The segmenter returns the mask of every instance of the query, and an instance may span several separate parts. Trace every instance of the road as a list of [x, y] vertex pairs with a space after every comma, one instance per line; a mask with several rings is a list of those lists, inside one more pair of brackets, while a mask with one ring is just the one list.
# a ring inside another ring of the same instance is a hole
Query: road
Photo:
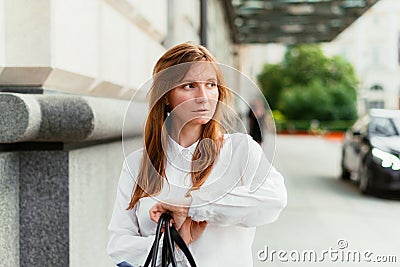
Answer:
[[[276, 157], [273, 164], [285, 177], [285, 182], [288, 193], [288, 204], [276, 222], [257, 228], [255, 241], [253, 245], [254, 267], [271, 266], [331, 266], [336, 263], [345, 266], [399, 266], [400, 260], [400, 200], [394, 200], [365, 196], [360, 194], [355, 184], [338, 179], [340, 172], [340, 161], [341, 145], [340, 141], [308, 136], [299, 137], [287, 136], [278, 136], [276, 143]], [[397, 260], [397, 263], [376, 263], [383, 260], [390, 261]], [[277, 254], [281, 249], [280, 255], [280, 259]]]

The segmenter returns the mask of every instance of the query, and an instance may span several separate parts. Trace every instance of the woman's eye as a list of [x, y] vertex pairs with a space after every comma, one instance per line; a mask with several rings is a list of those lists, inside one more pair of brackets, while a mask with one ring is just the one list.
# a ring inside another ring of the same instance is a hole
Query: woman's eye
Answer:
[[183, 88], [186, 89], [190, 89], [194, 88], [194, 85], [192, 84], [187, 84], [183, 85]]
[[213, 88], [217, 86], [218, 85], [214, 82], [211, 82], [206, 85], [210, 88]]

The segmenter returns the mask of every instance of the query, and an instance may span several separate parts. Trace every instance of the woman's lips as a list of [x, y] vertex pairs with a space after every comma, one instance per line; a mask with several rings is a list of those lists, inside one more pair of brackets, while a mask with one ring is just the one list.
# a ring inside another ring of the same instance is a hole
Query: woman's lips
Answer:
[[207, 109], [201, 109], [193, 111], [194, 112], [200, 114], [206, 114], [210, 111]]

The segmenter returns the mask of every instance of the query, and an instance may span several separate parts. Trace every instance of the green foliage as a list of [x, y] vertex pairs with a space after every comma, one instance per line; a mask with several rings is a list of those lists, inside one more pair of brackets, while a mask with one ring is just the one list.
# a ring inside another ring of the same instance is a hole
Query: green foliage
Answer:
[[342, 120], [351, 120], [355, 119], [357, 115], [356, 106], [356, 96], [357, 80], [352, 65], [342, 57], [336, 56], [329, 58], [324, 55], [320, 47], [315, 45], [297, 45], [289, 48], [286, 53], [282, 64], [266, 64], [257, 78], [262, 90], [272, 109], [277, 109], [289, 120], [309, 120], [316, 119], [321, 121]]
[[260, 84], [262, 84], [263, 90], [264, 95], [268, 95], [268, 101], [271, 109], [276, 109], [284, 82], [282, 75], [284, 71], [281, 65], [275, 64], [276, 65], [271, 64], [267, 64], [263, 66], [263, 70], [257, 77]]
[[286, 117], [278, 110], [272, 110], [272, 115], [275, 121], [276, 122], [280, 123], [284, 123], [286, 121]]
[[333, 119], [333, 115], [331, 113], [332, 100], [328, 92], [323, 88], [322, 83], [318, 80], [314, 80], [311, 84], [305, 85], [301, 85], [293, 86], [284, 91], [280, 99], [279, 106], [282, 113], [286, 115], [286, 117], [292, 120], [310, 120], [314, 119], [325, 120], [329, 120]]

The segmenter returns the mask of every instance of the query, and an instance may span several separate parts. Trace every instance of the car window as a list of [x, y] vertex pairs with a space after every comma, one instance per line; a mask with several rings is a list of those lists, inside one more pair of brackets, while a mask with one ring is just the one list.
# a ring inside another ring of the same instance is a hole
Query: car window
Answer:
[[376, 118], [372, 118], [369, 127], [369, 133], [373, 136], [390, 136], [397, 135], [397, 131], [394, 127], [394, 125], [389, 118], [388, 118], [374, 117]]
[[394, 117], [393, 122], [396, 128], [398, 136], [399, 134], [400, 136], [400, 118], [395, 118]]

